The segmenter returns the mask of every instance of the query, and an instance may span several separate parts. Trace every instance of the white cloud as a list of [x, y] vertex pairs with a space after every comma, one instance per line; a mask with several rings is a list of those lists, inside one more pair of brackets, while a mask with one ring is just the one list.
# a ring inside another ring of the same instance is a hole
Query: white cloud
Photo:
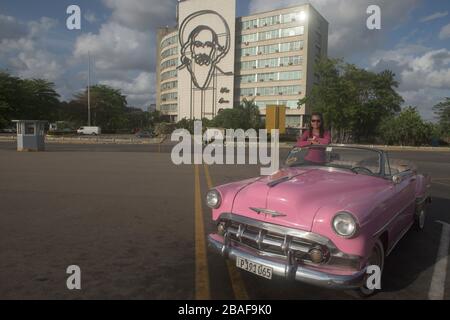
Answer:
[[26, 25], [18, 21], [13, 17], [0, 14], [0, 41], [4, 39], [16, 39], [25, 36], [27, 33]]
[[[155, 60], [156, 28], [169, 24], [175, 25], [176, 1], [143, 0], [130, 0], [126, 1], [116, 0], [103, 0], [104, 5], [113, 10], [111, 16], [106, 22], [102, 24], [98, 32], [85, 34], [78, 37], [75, 44], [74, 57], [76, 61], [86, 63], [88, 51], [95, 60], [95, 79], [99, 82], [121, 90], [127, 97], [129, 105], [140, 107], [147, 105], [154, 100], [155, 86], [154, 80]], [[81, 79], [86, 79], [85, 72], [79, 75]]]
[[86, 59], [89, 51], [96, 61], [96, 67], [103, 70], [120, 70], [124, 71], [145, 70], [150, 71], [152, 67], [151, 60], [153, 43], [155, 42], [154, 37], [151, 32], [147, 33], [132, 29], [114, 22], [107, 22], [101, 26], [98, 34], [94, 34], [90, 33], [79, 36], [76, 41], [75, 46], [74, 56], [79, 59]]
[[443, 11], [445, 12], [437, 12], [423, 18], [419, 20], [422, 22], [427, 22], [438, 19], [445, 17], [448, 15], [448, 11]]
[[439, 34], [439, 38], [443, 40], [445, 39], [449, 39], [450, 37], [450, 24], [449, 24], [445, 26], [441, 29], [441, 30]]
[[174, 25], [176, 22], [175, 17], [177, 1], [145, 0], [129, 0], [125, 1], [121, 0], [102, 0], [105, 5], [113, 10], [112, 16], [112, 20], [120, 23], [130, 28], [146, 32], [151, 32], [156, 28], [167, 25]]
[[148, 72], [140, 72], [137, 76], [131, 79], [127, 80], [103, 80], [99, 82], [117, 89], [121, 89], [127, 96], [127, 100], [129, 100], [129, 105], [132, 106], [139, 107], [148, 106], [154, 99], [154, 91], [151, 91], [155, 84], [154, 85], [155, 74]]
[[[310, 0], [309, 2], [327, 19], [330, 24], [329, 39], [329, 55], [333, 57], [342, 57], [347, 58], [355, 53], [359, 53], [372, 52], [378, 48], [391, 33], [394, 28], [409, 17], [409, 13], [421, 0], [384, 1], [380, 0]], [[251, 0], [250, 5], [250, 11], [256, 12], [300, 4], [298, 0], [281, 0], [277, 1], [269, 0]], [[382, 21], [382, 30], [368, 30], [366, 26], [366, 21], [369, 16], [366, 12], [369, 5], [379, 5], [381, 9]]]
[[389, 69], [395, 72], [400, 83], [399, 89], [399, 93], [404, 97], [406, 105], [410, 105], [417, 106], [423, 115], [428, 119], [432, 119], [433, 114], [431, 107], [435, 104], [447, 93], [450, 88], [450, 50], [446, 49], [433, 50], [433, 49], [418, 45], [404, 45], [388, 51], [381, 50], [377, 51], [370, 57], [371, 70], [380, 71], [385, 69]]
[[[8, 21], [10, 28], [7, 30], [11, 31], [6, 36], [0, 37], [0, 58], [6, 63], [5, 67], [9, 69], [13, 69], [15, 74], [21, 77], [28, 78], [35, 78], [33, 77], [45, 78], [51, 81], [54, 81], [63, 74], [63, 68], [61, 63], [57, 56], [48, 51], [45, 45], [45, 40], [48, 35], [49, 31], [57, 25], [57, 21], [51, 18], [43, 17], [37, 21], [31, 21], [26, 24], [20, 22], [13, 18], [9, 17], [0, 16], [0, 21]], [[20, 30], [18, 33], [12, 30]], [[11, 28], [14, 24], [16, 27]]]

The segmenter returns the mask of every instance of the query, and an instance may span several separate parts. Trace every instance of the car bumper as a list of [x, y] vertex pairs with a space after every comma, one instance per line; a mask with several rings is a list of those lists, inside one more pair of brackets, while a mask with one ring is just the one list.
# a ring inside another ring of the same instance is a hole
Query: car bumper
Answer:
[[255, 250], [243, 246], [225, 245], [222, 237], [213, 234], [208, 236], [208, 246], [214, 251], [231, 260], [235, 261], [237, 256], [272, 268], [274, 275], [290, 280], [294, 280], [312, 285], [326, 288], [339, 289], [343, 290], [360, 288], [363, 285], [366, 274], [366, 269], [349, 274], [333, 274], [298, 265], [290, 265], [286, 262], [284, 262], [279, 259], [261, 254]]

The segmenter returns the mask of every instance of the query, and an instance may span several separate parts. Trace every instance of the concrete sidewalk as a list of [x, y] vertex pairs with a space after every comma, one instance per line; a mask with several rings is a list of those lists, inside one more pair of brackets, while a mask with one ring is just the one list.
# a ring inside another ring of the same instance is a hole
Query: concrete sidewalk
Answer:
[[[116, 137], [104, 137], [100, 136], [96, 137], [87, 137], [83, 136], [77, 137], [56, 137], [46, 136], [46, 143], [82, 144], [156, 144], [154, 145], [160, 144], [167, 140], [170, 141], [170, 137], [154, 138], [126, 138], [118, 136]], [[450, 152], [450, 147], [429, 147], [423, 146], [419, 147], [409, 146], [398, 146], [376, 145], [349, 144], [346, 146], [354, 146], [372, 148], [390, 151], [408, 151], [431, 152]], [[278, 146], [282, 149], [289, 149], [295, 146], [295, 142], [280, 142]], [[16, 141], [16, 135], [0, 135], [0, 141]], [[249, 146], [247, 142], [245, 146]]]
[[[159, 138], [141, 138], [115, 137], [104, 137], [100, 136], [90, 137], [83, 136], [75, 137], [63, 137], [46, 136], [45, 141], [47, 143], [53, 143], [76, 144], [160, 144], [165, 141], [165, 137]], [[0, 141], [16, 141], [18, 137], [11, 135], [4, 136], [0, 136]]]

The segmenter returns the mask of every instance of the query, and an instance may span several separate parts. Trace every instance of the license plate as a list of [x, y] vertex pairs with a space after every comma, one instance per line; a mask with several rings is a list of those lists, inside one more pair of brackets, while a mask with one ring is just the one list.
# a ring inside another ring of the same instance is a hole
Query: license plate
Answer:
[[273, 272], [273, 268], [262, 265], [263, 264], [256, 263], [247, 259], [237, 256], [236, 262], [236, 266], [241, 269], [245, 270], [252, 273], [270, 280], [272, 277]]

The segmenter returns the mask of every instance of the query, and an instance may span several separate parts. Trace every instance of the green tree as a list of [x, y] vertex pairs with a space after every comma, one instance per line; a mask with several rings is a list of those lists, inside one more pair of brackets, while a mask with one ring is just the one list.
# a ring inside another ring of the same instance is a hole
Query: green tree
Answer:
[[314, 85], [309, 95], [299, 101], [299, 106], [308, 103], [312, 110], [323, 113], [326, 122], [333, 131], [333, 141], [347, 143], [353, 141], [357, 142], [371, 140], [375, 138], [378, 125], [385, 119], [391, 117], [400, 111], [403, 100], [394, 89], [399, 86], [392, 72], [387, 70], [377, 74], [344, 62], [340, 59], [333, 59], [323, 58], [315, 65], [315, 71], [320, 81]]
[[380, 135], [385, 143], [391, 145], [399, 145], [418, 146], [430, 143], [436, 133], [435, 126], [431, 123], [424, 122], [421, 117], [416, 108], [412, 107], [407, 107], [398, 116], [388, 119], [380, 125], [379, 130]]
[[[104, 85], [95, 85], [90, 88], [91, 104], [91, 125], [100, 126], [104, 132], [113, 131], [127, 127], [126, 109], [127, 105], [126, 97], [122, 94], [120, 90]], [[75, 96], [75, 100], [79, 103], [86, 106], [86, 120], [87, 118], [87, 88], [84, 92]]]
[[446, 97], [445, 100], [441, 102], [434, 106], [435, 113], [438, 115], [439, 119], [439, 125], [441, 133], [444, 138], [449, 139], [450, 137], [450, 97]]
[[4, 125], [14, 118], [19, 119], [26, 119], [47, 120], [52, 121], [57, 119], [60, 103], [58, 94], [54, 89], [54, 84], [48, 81], [41, 79], [27, 79], [23, 80], [13, 76], [5, 72], [0, 72], [0, 120]]
[[246, 130], [252, 128], [258, 130], [261, 126], [260, 114], [258, 106], [254, 102], [254, 100], [250, 100], [244, 99], [241, 104], [231, 109], [226, 109], [221, 111], [213, 120], [213, 126], [220, 127], [230, 129], [241, 129]]
[[7, 117], [7, 116], [10, 112], [10, 108], [8, 104], [4, 101], [1, 101], [0, 99], [0, 129], [8, 126], [9, 122], [9, 120]]
[[57, 120], [58, 109], [60, 105], [59, 94], [54, 89], [54, 83], [48, 81], [43, 79], [26, 79], [22, 81], [22, 85], [26, 93], [26, 100], [28, 103], [26, 107], [27, 118], [32, 119], [53, 121]]

